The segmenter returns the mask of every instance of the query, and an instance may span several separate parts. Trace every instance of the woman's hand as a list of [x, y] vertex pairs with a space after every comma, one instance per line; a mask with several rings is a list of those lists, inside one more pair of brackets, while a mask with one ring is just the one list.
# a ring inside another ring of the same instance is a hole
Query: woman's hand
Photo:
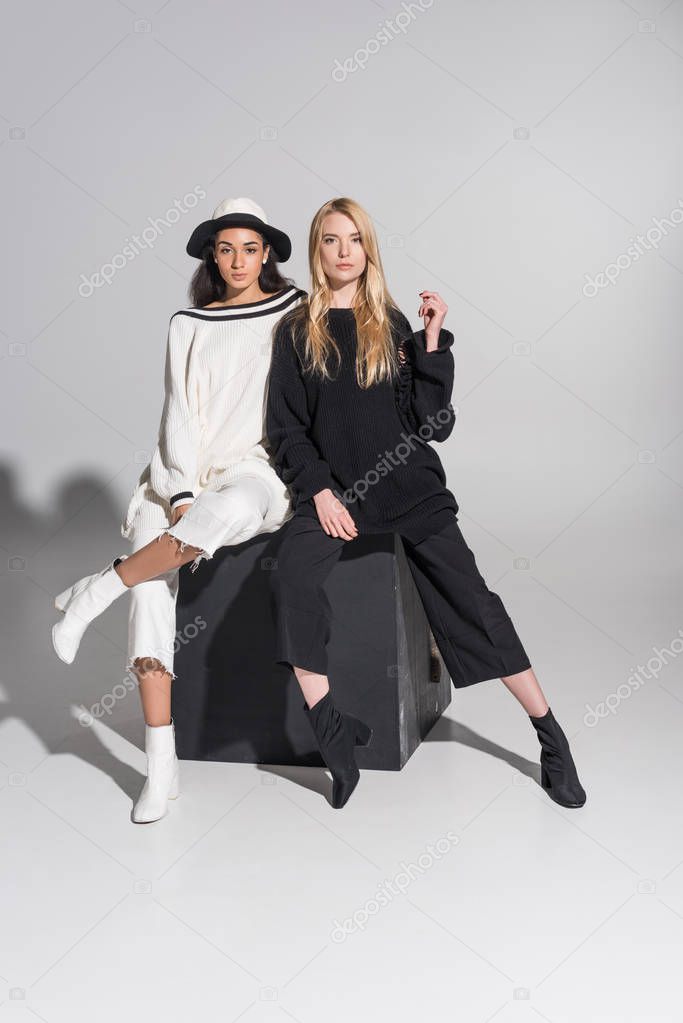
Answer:
[[187, 509], [191, 507], [192, 502], [186, 504], [182, 504], [175, 507], [171, 512], [171, 525], [174, 526], [185, 513]]
[[420, 291], [421, 303], [418, 313], [424, 320], [425, 336], [428, 348], [432, 350], [437, 347], [440, 333], [448, 308], [445, 302], [438, 293], [429, 291]]
[[313, 496], [317, 514], [323, 530], [330, 536], [342, 538], [346, 540], [354, 539], [358, 534], [357, 528], [353, 519], [343, 504], [336, 498], [331, 489], [328, 488]]

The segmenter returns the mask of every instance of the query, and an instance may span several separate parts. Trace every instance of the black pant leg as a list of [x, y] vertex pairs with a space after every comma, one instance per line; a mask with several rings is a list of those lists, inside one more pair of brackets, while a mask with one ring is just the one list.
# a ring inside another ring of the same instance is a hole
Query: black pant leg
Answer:
[[340, 555], [346, 540], [326, 534], [318, 520], [304, 515], [295, 515], [284, 527], [284, 534], [270, 578], [274, 597], [276, 628], [276, 662], [291, 666], [296, 666], [322, 674], [327, 674], [327, 657], [326, 646], [329, 638], [331, 607], [322, 585]]
[[531, 667], [530, 661], [499, 595], [489, 589], [477, 566], [473, 551], [468, 547], [455, 519], [446, 528], [415, 544], [404, 538], [404, 546], [411, 570], [435, 639], [455, 687], [460, 688], [485, 680], [516, 674]]

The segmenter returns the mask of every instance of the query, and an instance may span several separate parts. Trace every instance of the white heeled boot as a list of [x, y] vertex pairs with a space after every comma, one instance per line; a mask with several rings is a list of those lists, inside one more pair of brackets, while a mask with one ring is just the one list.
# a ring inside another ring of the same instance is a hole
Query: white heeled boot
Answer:
[[117, 598], [129, 589], [115, 570], [113, 560], [100, 573], [81, 579], [71, 587], [59, 594], [55, 600], [55, 606], [64, 612], [64, 617], [52, 628], [52, 638], [54, 650], [63, 662], [71, 665], [76, 655], [81, 639], [89, 624]]
[[176, 799], [179, 794], [179, 763], [175, 749], [174, 724], [172, 719], [168, 726], [145, 726], [145, 748], [147, 756], [147, 777], [137, 802], [132, 810], [132, 821], [139, 823], [152, 822], [163, 817], [167, 811], [167, 799]]

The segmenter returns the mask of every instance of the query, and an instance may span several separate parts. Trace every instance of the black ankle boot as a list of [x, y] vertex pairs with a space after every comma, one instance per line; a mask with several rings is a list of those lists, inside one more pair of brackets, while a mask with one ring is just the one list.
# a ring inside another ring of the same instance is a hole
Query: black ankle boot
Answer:
[[573, 808], [583, 806], [586, 800], [586, 794], [579, 780], [567, 739], [561, 727], [554, 717], [549, 707], [545, 715], [537, 717], [528, 715], [537, 733], [542, 748], [540, 760], [541, 766], [541, 785], [551, 799], [563, 806]]
[[367, 746], [372, 736], [372, 729], [358, 719], [350, 715], [341, 713], [333, 704], [329, 690], [311, 709], [304, 703], [304, 709], [313, 728], [321, 755], [332, 775], [333, 781], [332, 806], [337, 809], [344, 806], [358, 783], [360, 776], [354, 754], [354, 745]]

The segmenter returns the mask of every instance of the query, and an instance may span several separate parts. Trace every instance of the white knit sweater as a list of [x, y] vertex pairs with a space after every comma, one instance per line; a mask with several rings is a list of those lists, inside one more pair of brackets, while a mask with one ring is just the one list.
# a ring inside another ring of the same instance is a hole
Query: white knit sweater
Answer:
[[169, 326], [165, 370], [165, 398], [156, 450], [141, 475], [132, 496], [120, 531], [125, 538], [131, 536], [136, 516], [152, 491], [170, 510], [177, 505], [191, 503], [203, 489], [219, 490], [242, 476], [255, 476], [267, 482], [272, 498], [261, 532], [277, 530], [291, 512], [288, 494], [265, 448], [264, 402], [266, 381], [270, 367], [273, 329], [286, 310], [297, 304], [307, 294], [295, 287], [286, 287], [270, 298], [256, 302], [220, 308], [190, 308], [174, 313]]

